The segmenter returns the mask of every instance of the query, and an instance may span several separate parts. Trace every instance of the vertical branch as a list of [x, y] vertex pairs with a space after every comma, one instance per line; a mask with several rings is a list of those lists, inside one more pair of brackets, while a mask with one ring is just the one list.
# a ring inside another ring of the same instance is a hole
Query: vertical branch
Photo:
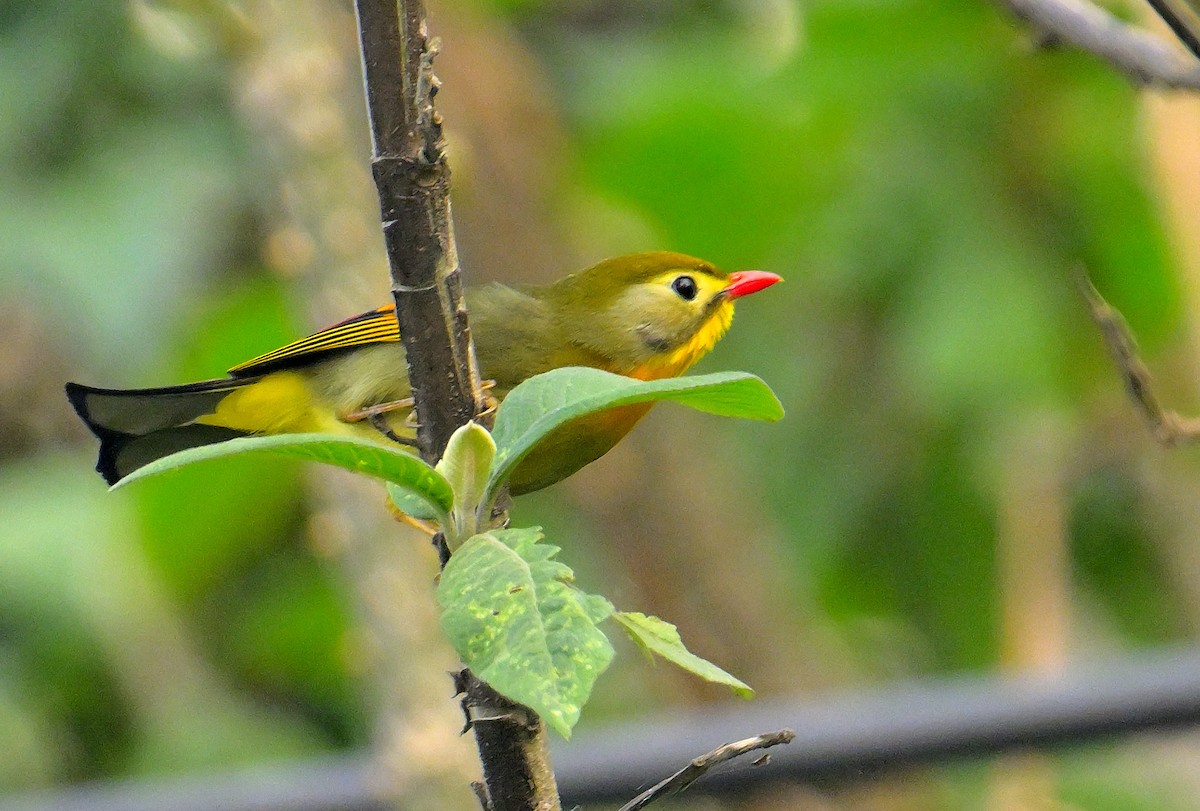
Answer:
[[[234, 69], [239, 112], [277, 166], [277, 206], [271, 210], [265, 256], [277, 273], [300, 285], [308, 299], [308, 315], [328, 324], [354, 300], [377, 288], [386, 263], [372, 229], [379, 229], [378, 208], [371, 210], [377, 196], [361, 151], [360, 132], [369, 126], [362, 113], [362, 83], [358, 50], [347, 52], [335, 43], [347, 41], [345, 9], [323, 0], [290, 0], [287, 4], [247, 3], [240, 19], [254, 39], [252, 48], [237, 51]], [[355, 670], [365, 670], [359, 686], [372, 718], [371, 782], [384, 802], [401, 800], [412, 808], [462, 808], [471, 798], [469, 783], [479, 775], [478, 754], [459, 736], [457, 708], [446, 700], [446, 641], [437, 626], [432, 582], [411, 575], [428, 567], [432, 558], [417, 534], [399, 529], [379, 507], [379, 488], [358, 476], [318, 475], [310, 483], [315, 501], [310, 526], [319, 554], [335, 561], [352, 594], [357, 617], [351, 650]]]
[[439, 84], [431, 69], [436, 46], [429, 43], [421, 0], [404, 0], [402, 18], [395, 0], [358, 0], [357, 5], [367, 100], [374, 147], [372, 169], [378, 192], [396, 310], [407, 358], [407, 374], [413, 390], [422, 456], [436, 462], [454, 430], [483, 410], [483, 398], [469, 332], [451, 216], [449, 194], [450, 174], [444, 151], [441, 121], [432, 104]]
[[[422, 0], [356, 0], [367, 102], [373, 141], [372, 169], [378, 191], [396, 310], [418, 422], [418, 440], [425, 460], [437, 461], [453, 431], [485, 409], [464, 303], [449, 200], [449, 169], [445, 157], [441, 120], [432, 103], [439, 85], [431, 67], [437, 44], [429, 40]], [[547, 752], [545, 726], [533, 711], [509, 701], [465, 669], [455, 678], [469, 726], [474, 728], [487, 786], [482, 798], [488, 811], [558, 811], [560, 803]]]

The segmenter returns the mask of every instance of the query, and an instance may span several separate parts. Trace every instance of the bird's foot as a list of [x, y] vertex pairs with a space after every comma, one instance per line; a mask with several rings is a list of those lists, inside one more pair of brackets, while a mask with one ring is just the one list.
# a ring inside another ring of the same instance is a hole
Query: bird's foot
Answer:
[[405, 409], [410, 409], [405, 425], [412, 419], [414, 402], [413, 398], [409, 397], [398, 400], [368, 406], [361, 409], [342, 414], [340, 418], [343, 422], [354, 423], [365, 421], [387, 438], [397, 443], [415, 448], [420, 446], [415, 439], [402, 436], [394, 432], [386, 420], [386, 415], [394, 411]]
[[490, 426], [492, 420], [499, 405], [500, 401], [488, 392], [496, 386], [496, 380], [485, 380], [481, 382], [481, 389], [483, 393], [485, 409], [477, 415], [476, 419], [483, 420]]

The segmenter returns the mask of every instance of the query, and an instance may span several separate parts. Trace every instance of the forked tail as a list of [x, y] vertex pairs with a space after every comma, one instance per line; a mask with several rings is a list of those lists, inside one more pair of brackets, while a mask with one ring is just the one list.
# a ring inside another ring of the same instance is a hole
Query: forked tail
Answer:
[[219, 402], [233, 390], [254, 382], [259, 378], [213, 380], [173, 387], [127, 390], [101, 389], [70, 383], [66, 384], [66, 394], [75, 411], [101, 442], [96, 469], [111, 486], [139, 468], [155, 460], [181, 450], [247, 435], [229, 428], [195, 423], [196, 418], [212, 413]]

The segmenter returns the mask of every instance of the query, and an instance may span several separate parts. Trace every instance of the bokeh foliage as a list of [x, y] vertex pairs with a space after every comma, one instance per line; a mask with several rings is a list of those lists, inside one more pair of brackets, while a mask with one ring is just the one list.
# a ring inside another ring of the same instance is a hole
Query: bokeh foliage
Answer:
[[[1069, 275], [1081, 263], [1130, 319], [1173, 398], [1187, 398], [1189, 361], [1179, 271], [1148, 156], [1149, 133], [1138, 90], [1084, 54], [1035, 51], [995, 6], [956, 0], [919, 3], [536, 0], [446, 4], [447, 15], [529, 51], [563, 135], [547, 206], [555, 212], [556, 254], [571, 267], [620, 252], [663, 247], [781, 273], [788, 283], [742, 306], [734, 329], [701, 370], [748, 369], [769, 380], [789, 412], [779, 425], [724, 425], [655, 413], [649, 429], [679, 447], [680, 478], [712, 485], [680, 498], [637, 466], [646, 436], [573, 483], [517, 504], [519, 518], [591, 546], [563, 554], [583, 576], [636, 589], [606, 545], [638, 530], [638, 517], [610, 527], [583, 506], [625, 476], [672, 508], [716, 527], [732, 506], [752, 521], [729, 546], [771, 543], [792, 612], [817, 629], [820, 645], [795, 654], [818, 662], [819, 677], [796, 673], [791, 688], [1001, 667], [1009, 644], [1001, 606], [1021, 597], [1002, 582], [997, 547], [1012, 478], [1043, 457], [1021, 455], [1031, 433], [1048, 451], [1053, 500], [1066, 515], [1072, 658], [1190, 639], [1197, 625], [1185, 500], [1198, 476], [1190, 452], [1168, 461], [1155, 450], [1126, 403]], [[167, 29], [152, 25], [156, 6], [55, 0], [7, 4], [0, 18], [0, 423], [0, 739], [20, 742], [0, 767], [0, 787], [257, 762], [367, 743], [369, 724], [355, 688], [352, 616], [342, 578], [310, 537], [301, 469], [272, 462], [228, 462], [107, 496], [90, 470], [91, 444], [66, 411], [62, 379], [129, 387], [197, 380], [297, 335], [309, 325], [288, 281], [265, 267], [262, 243], [274, 215], [276, 169], [233, 103], [241, 58], [203, 31], [222, 4], [171, 4]], [[1061, 798], [1079, 808], [1114, 808], [1110, 788], [1142, 784], [1138, 808], [1190, 808], [1137, 752], [1075, 752], [1061, 761]], [[617, 716], [661, 701], [654, 672], [636, 667], [612, 674], [615, 697], [596, 699]], [[964, 769], [930, 793], [940, 807], [970, 807], [988, 779]], [[632, 566], [654, 571], [672, 538], [647, 539]], [[661, 609], [688, 637], [709, 618]], [[429, 5], [453, 61], [455, 26], [439, 27], [439, 1]], [[489, 168], [465, 160], [464, 189]], [[522, 277], [522, 268], [486, 268], [487, 278]]]

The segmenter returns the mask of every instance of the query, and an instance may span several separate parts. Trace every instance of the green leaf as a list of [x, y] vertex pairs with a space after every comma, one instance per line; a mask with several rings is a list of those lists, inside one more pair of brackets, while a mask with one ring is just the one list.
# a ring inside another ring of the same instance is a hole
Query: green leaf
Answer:
[[454, 432], [448, 442], [444, 454], [435, 467], [450, 483], [457, 497], [467, 503], [476, 504], [481, 496], [496, 450], [496, 445], [487, 430], [473, 421], [469, 421]]
[[659, 618], [636, 612], [614, 612], [612, 616], [630, 635], [635, 642], [646, 651], [654, 653], [711, 682], [729, 686], [739, 695], [745, 698], [753, 697], [753, 690], [746, 684], [714, 664], [692, 653], [686, 649], [675, 626]]
[[422, 497], [416, 495], [411, 491], [392, 482], [385, 482], [389, 498], [396, 509], [413, 518], [424, 521], [444, 521], [447, 517]]
[[498, 449], [488, 486], [489, 499], [515, 467], [543, 438], [565, 423], [588, 414], [619, 406], [664, 400], [672, 400], [699, 410], [719, 415], [773, 421], [783, 417], [783, 407], [768, 386], [756, 376], [741, 371], [643, 381], [587, 367], [563, 367], [528, 379], [513, 389], [504, 399], [498, 411], [492, 435]]
[[559, 547], [541, 543], [540, 528], [496, 530], [469, 538], [451, 557], [440, 578], [436, 596], [442, 610], [441, 625], [459, 655], [475, 674], [508, 698], [528, 706], [567, 739], [596, 680], [612, 661], [613, 648], [597, 624], [612, 613], [612, 606], [604, 598], [585, 594], [570, 584], [573, 574], [568, 566], [554, 559]]
[[485, 493], [485, 488], [497, 447], [487, 430], [473, 421], [469, 421], [454, 432], [448, 442], [444, 454], [435, 467], [450, 483], [455, 495], [452, 517], [453, 526], [448, 528], [447, 539], [451, 551], [455, 550], [461, 542], [478, 531], [477, 509]]
[[448, 514], [453, 505], [453, 491], [448, 481], [432, 467], [414, 455], [365, 440], [328, 434], [313, 433], [244, 437], [181, 451], [151, 462], [122, 479], [113, 489], [143, 478], [174, 470], [193, 463], [236, 455], [275, 455], [325, 463], [392, 482], [441, 515]]

